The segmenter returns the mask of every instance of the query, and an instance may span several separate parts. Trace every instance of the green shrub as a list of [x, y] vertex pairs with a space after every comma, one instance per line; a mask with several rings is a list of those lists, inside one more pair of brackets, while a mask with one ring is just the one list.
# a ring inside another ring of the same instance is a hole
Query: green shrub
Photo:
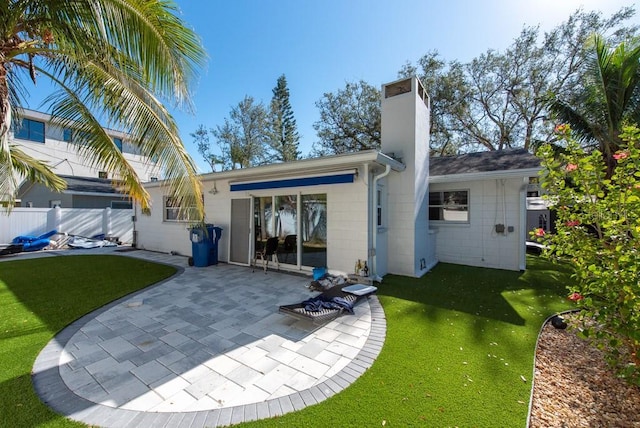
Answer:
[[640, 362], [638, 355], [640, 344], [640, 244], [640, 131], [634, 127], [626, 128], [622, 137], [625, 144], [612, 156], [618, 163], [608, 179], [602, 153], [596, 150], [588, 152], [581, 148], [571, 136], [571, 131], [566, 124], [555, 129], [566, 142], [567, 150], [557, 155], [549, 145], [541, 147], [537, 154], [542, 159], [541, 184], [557, 213], [556, 232], [552, 233], [538, 229], [531, 234], [547, 247], [544, 254], [548, 257], [569, 261], [575, 268], [576, 285], [570, 286], [569, 297], [582, 307], [583, 335], [593, 339], [598, 347], [604, 350], [609, 362], [623, 378], [640, 386]]

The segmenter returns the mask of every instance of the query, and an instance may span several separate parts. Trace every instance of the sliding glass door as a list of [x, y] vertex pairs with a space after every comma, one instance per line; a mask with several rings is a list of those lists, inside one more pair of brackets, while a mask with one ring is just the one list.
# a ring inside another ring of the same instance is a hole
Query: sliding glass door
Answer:
[[326, 266], [327, 256], [327, 199], [326, 194], [320, 194], [302, 195], [291, 194], [287, 195], [278, 195], [254, 198], [254, 214], [255, 248], [256, 252], [260, 252], [269, 237], [279, 237], [278, 258], [280, 263], [292, 265], [299, 267], [317, 267]]

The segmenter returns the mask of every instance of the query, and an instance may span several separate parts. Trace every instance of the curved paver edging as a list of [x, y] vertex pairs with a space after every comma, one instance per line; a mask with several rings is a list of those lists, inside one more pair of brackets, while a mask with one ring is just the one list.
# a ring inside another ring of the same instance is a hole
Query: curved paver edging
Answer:
[[[208, 427], [222, 426], [272, 417], [299, 410], [311, 405], [319, 403], [340, 392], [351, 384], [371, 366], [381, 351], [386, 335], [386, 321], [383, 310], [377, 297], [371, 295], [367, 300], [371, 313], [371, 329], [363, 347], [355, 357], [341, 370], [331, 377], [319, 384], [308, 389], [288, 395], [260, 402], [209, 410], [185, 412], [149, 412], [121, 409], [95, 403], [77, 395], [65, 384], [59, 372], [60, 357], [67, 343], [84, 325], [109, 309], [130, 299], [138, 294], [161, 285], [183, 274], [185, 268], [168, 262], [163, 262], [179, 269], [176, 274], [151, 286], [118, 299], [75, 321], [60, 332], [49, 342], [38, 356], [34, 365], [32, 379], [34, 387], [41, 400], [57, 412], [70, 418], [92, 425], [102, 426], [161, 427], [165, 426]], [[157, 260], [148, 260], [153, 262], [164, 263]]]

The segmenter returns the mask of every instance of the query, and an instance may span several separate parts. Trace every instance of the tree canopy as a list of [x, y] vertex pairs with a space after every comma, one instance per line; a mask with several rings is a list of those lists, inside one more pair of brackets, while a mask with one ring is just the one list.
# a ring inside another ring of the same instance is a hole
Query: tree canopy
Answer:
[[[200, 125], [195, 132], [190, 134], [197, 146], [199, 153], [211, 168], [215, 172], [215, 165], [221, 164], [223, 170], [249, 167], [274, 162], [286, 162], [300, 159], [299, 143], [300, 137], [297, 130], [297, 125], [290, 102], [286, 78], [284, 74], [277, 79], [276, 86], [272, 89], [273, 96], [268, 109], [260, 102], [256, 102], [254, 98], [248, 95], [240, 102], [232, 108], [228, 118], [224, 118], [224, 123], [207, 130], [204, 125]], [[213, 137], [220, 151], [220, 156], [214, 153], [213, 147], [210, 143], [209, 134]]]
[[576, 138], [588, 147], [596, 148], [602, 153], [610, 177], [616, 164], [614, 156], [622, 144], [621, 135], [625, 125], [640, 124], [640, 38], [624, 41], [615, 46], [610, 46], [602, 36], [594, 34], [588, 44], [585, 66], [579, 82], [580, 91], [570, 94], [552, 94], [548, 105], [559, 121], [570, 125]]
[[370, 149], [380, 149], [381, 137], [380, 91], [375, 87], [361, 80], [355, 83], [346, 83], [345, 88], [333, 93], [325, 93], [316, 104], [320, 112], [320, 120], [315, 122], [313, 126], [320, 140], [314, 143], [313, 154], [317, 156], [353, 152]]
[[222, 157], [225, 169], [245, 168], [266, 163], [268, 158], [266, 149], [268, 138], [266, 130], [266, 111], [262, 103], [256, 103], [251, 95], [246, 97], [231, 109], [229, 117], [224, 119], [224, 124], [211, 129], [211, 134], [216, 140], [223, 153]]
[[91, 165], [113, 172], [123, 181], [125, 190], [145, 208], [149, 208], [150, 198], [134, 170], [105, 131], [102, 124], [125, 131], [139, 152], [157, 161], [174, 194], [179, 195], [202, 216], [201, 186], [196, 174], [195, 165], [180, 140], [175, 121], [163, 103], [169, 103], [179, 108], [190, 108], [190, 85], [207, 58], [198, 36], [179, 19], [177, 7], [171, 0], [116, 0], [18, 0], [0, 3], [0, 139], [0, 193], [7, 202], [12, 203], [17, 185], [16, 177], [21, 175], [55, 189], [61, 189], [65, 185], [46, 165], [26, 155], [8, 141], [10, 125], [18, 121], [21, 108], [28, 97], [28, 85], [42, 79], [48, 79], [56, 89], [44, 102], [58, 124], [71, 129], [83, 140], [82, 153]]
[[[431, 98], [430, 146], [432, 155], [448, 155], [471, 151], [522, 148], [533, 150], [545, 142], [561, 142], [554, 133], [558, 111], [550, 107], [550, 97], [565, 103], [580, 99], [587, 80], [585, 73], [590, 63], [589, 39], [594, 32], [600, 32], [609, 44], [617, 44], [638, 35], [638, 25], [630, 23], [635, 15], [634, 7], [625, 7], [608, 17], [593, 11], [576, 10], [566, 21], [544, 33], [538, 26], [525, 26], [517, 37], [502, 52], [491, 48], [467, 62], [455, 60], [447, 61], [435, 50], [429, 51], [414, 63], [408, 62], [399, 69], [398, 78], [418, 75]], [[377, 87], [361, 80], [356, 82], [346, 82], [344, 87], [324, 94], [316, 103], [320, 117], [313, 125], [318, 138], [313, 144], [311, 157], [381, 148], [380, 92]], [[298, 135], [295, 126], [283, 126], [287, 117], [288, 91], [284, 74], [278, 80], [264, 125], [270, 152], [269, 161], [284, 161], [292, 159], [283, 148], [288, 147], [298, 155]], [[209, 154], [204, 153], [205, 160], [211, 159]]]
[[624, 26], [635, 14], [634, 8], [624, 8], [607, 19], [597, 12], [576, 11], [564, 23], [541, 35], [539, 27], [526, 27], [504, 52], [490, 49], [467, 63], [456, 61], [446, 62], [434, 51], [428, 53], [415, 64], [407, 63], [399, 72], [400, 77], [418, 75], [432, 99], [431, 149], [439, 153], [475, 150], [496, 150], [518, 147], [529, 149], [543, 141], [554, 140], [553, 130], [555, 124], [547, 107], [548, 94], [552, 93], [568, 97], [582, 89], [580, 83], [588, 52], [586, 43], [593, 32], [608, 34], [611, 41], [617, 42], [637, 33], [637, 26]]

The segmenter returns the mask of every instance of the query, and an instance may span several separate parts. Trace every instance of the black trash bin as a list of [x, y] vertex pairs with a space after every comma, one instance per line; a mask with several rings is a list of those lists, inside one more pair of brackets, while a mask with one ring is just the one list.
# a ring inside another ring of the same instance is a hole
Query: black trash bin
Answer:
[[210, 255], [212, 243], [211, 237], [213, 233], [213, 225], [206, 225], [206, 229], [200, 225], [191, 227], [189, 230], [190, 234], [190, 239], [192, 243], [192, 257], [193, 265], [197, 267], [207, 267], [210, 263]]
[[209, 234], [211, 241], [211, 248], [209, 254], [209, 264], [214, 265], [218, 264], [218, 242], [221, 237], [222, 233], [222, 228], [218, 227], [214, 227], [213, 224], [210, 231], [209, 230]]

